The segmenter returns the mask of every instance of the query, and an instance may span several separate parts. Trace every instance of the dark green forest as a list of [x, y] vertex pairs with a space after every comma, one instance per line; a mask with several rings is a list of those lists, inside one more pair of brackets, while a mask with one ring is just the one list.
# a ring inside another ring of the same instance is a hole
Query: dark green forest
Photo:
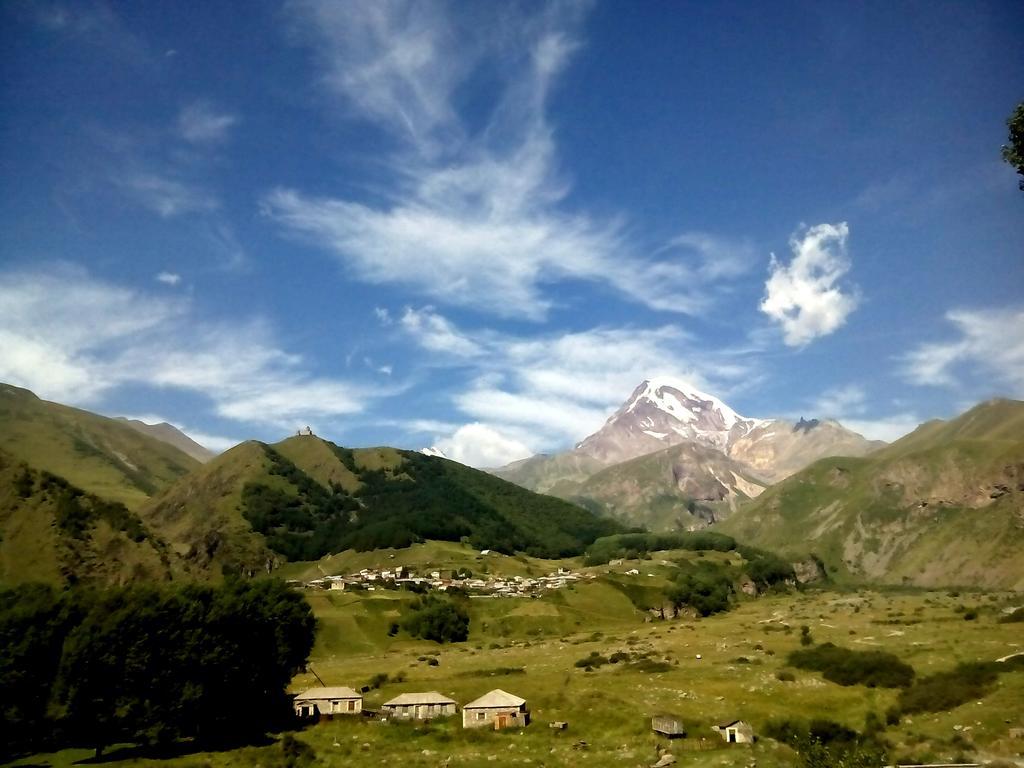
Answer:
[[454, 462], [401, 450], [402, 463], [398, 471], [358, 468], [351, 451], [330, 444], [338, 457], [362, 484], [353, 494], [336, 484], [325, 488], [272, 448], [265, 449], [272, 463], [271, 475], [282, 478], [288, 485], [248, 482], [242, 493], [243, 513], [255, 531], [266, 536], [268, 547], [292, 560], [310, 560], [350, 548], [361, 551], [390, 547], [400, 548], [427, 539], [466, 541], [473, 546], [511, 554], [517, 552], [548, 558], [580, 554], [594, 539], [622, 531], [620, 525], [562, 500], [535, 494], [485, 473]]
[[79, 588], [61, 592], [39, 584], [0, 591], [0, 756], [76, 744], [101, 750], [120, 741], [165, 747], [187, 737], [203, 745], [234, 744], [257, 737], [286, 721], [291, 713], [285, 689], [293, 674], [304, 666], [314, 640], [315, 620], [305, 599], [277, 580], [231, 581], [216, 587], [202, 585], [129, 587], [98, 590]]

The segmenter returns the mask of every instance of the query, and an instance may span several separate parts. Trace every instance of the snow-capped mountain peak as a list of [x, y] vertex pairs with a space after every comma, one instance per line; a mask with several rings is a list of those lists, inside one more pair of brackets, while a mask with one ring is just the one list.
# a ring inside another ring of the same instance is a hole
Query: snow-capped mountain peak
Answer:
[[653, 377], [642, 382], [618, 411], [612, 415], [601, 429], [577, 445], [576, 449], [606, 463], [621, 461], [684, 442], [692, 442], [725, 451], [730, 444], [764, 422], [743, 417], [718, 398], [704, 392], [685, 381], [668, 377]]
[[431, 446], [420, 449], [419, 453], [429, 456], [444, 458], [448, 458], [446, 454], [439, 448], [435, 446]]
[[643, 382], [626, 404], [626, 412], [632, 411], [643, 401], [649, 402], [659, 409], [682, 421], [690, 422], [697, 419], [697, 415], [707, 410], [718, 413], [726, 429], [731, 429], [737, 422], [754, 420], [746, 419], [738, 414], [721, 400], [698, 389], [687, 382], [666, 377], [654, 377]]

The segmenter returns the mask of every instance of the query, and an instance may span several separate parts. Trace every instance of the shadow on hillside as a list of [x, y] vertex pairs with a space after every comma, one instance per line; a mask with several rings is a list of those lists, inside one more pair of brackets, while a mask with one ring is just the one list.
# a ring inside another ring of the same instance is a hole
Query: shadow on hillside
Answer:
[[133, 759], [166, 760], [184, 757], [200, 753], [223, 752], [231, 751], [244, 747], [263, 747], [275, 743], [276, 739], [268, 735], [234, 741], [206, 742], [184, 741], [169, 745], [123, 745], [113, 747], [99, 756], [93, 756], [76, 761], [73, 765], [99, 765]]

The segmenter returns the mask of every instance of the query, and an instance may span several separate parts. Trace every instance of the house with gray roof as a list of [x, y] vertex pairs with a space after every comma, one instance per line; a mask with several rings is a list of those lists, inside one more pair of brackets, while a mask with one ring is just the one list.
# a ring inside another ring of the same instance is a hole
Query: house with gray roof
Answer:
[[524, 727], [530, 723], [530, 715], [526, 700], [500, 689], [494, 689], [463, 707], [463, 728], [490, 727], [497, 730], [509, 727]]
[[425, 692], [406, 693], [395, 697], [382, 705], [382, 714], [395, 719], [423, 720], [450, 716], [456, 714], [457, 708], [456, 702], [452, 699], [435, 691]]
[[337, 687], [317, 687], [311, 688], [297, 695], [292, 702], [295, 714], [302, 718], [325, 717], [329, 718], [338, 715], [359, 715], [362, 711], [363, 698], [361, 694], [348, 687], [335, 686]]

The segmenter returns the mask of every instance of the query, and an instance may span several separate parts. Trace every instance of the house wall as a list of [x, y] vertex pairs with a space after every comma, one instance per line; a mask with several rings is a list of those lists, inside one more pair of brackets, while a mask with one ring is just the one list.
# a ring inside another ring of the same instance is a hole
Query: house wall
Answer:
[[381, 709], [390, 717], [398, 719], [415, 719], [419, 720], [456, 715], [456, 704], [441, 704], [429, 705], [425, 704], [409, 705], [386, 705]]
[[362, 713], [362, 698], [358, 699], [341, 699], [325, 700], [321, 699], [294, 701], [294, 707], [295, 713], [300, 716], [311, 716], [303, 714], [304, 708], [315, 706], [320, 716], [331, 715], [354, 715]]
[[529, 713], [516, 707], [503, 707], [487, 708], [476, 707], [463, 709], [463, 728], [495, 727], [498, 716], [503, 715], [509, 718], [508, 727], [522, 727], [529, 724]]

